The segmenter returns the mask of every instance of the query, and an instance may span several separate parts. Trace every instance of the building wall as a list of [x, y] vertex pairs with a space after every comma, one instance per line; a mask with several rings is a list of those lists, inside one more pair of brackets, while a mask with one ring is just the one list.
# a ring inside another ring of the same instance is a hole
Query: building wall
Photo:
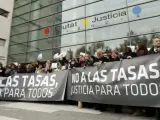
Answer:
[[0, 39], [4, 39], [5, 41], [4, 40], [5, 44], [4, 45], [0, 45], [0, 62], [4, 64], [5, 66], [7, 62], [8, 50], [10, 35], [10, 31], [12, 19], [12, 14], [13, 10], [14, 0], [0, 0], [0, 9], [4, 10], [9, 12], [8, 17], [3, 17], [5, 16], [0, 15]]
[[[80, 52], [86, 52], [89, 54], [94, 54], [97, 48], [101, 48], [105, 51], [110, 51], [115, 49], [120, 52], [123, 52], [125, 46], [134, 46], [139, 43], [143, 43], [150, 47], [151, 47], [151, 39], [155, 36], [159, 36], [160, 30], [160, 13], [159, 8], [160, 4], [160, 0], [94, 0], [31, 0], [21, 0], [15, 3], [14, 15], [12, 25], [11, 41], [9, 53], [9, 62], [31, 62], [37, 59], [37, 56], [42, 53], [43, 57], [42, 61], [43, 60], [51, 59], [55, 53], [66, 52], [70, 53], [73, 57], [78, 57]], [[47, 34], [47, 29], [49, 30]]]

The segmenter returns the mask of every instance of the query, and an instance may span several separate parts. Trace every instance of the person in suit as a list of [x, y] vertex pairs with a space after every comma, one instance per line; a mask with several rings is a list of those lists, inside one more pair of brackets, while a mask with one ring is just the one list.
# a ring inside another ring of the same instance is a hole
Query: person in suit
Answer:
[[149, 54], [153, 54], [160, 53], [160, 37], [154, 37], [152, 40], [152, 45], [153, 45], [151, 49], [149, 50]]
[[[154, 37], [152, 40], [152, 45], [153, 45], [151, 49], [149, 50], [149, 54], [155, 54], [160, 53], [160, 37]], [[156, 120], [160, 120], [160, 108], [157, 108], [156, 111]], [[148, 112], [146, 113], [150, 113], [150, 111], [154, 111], [148, 108], [146, 111]]]

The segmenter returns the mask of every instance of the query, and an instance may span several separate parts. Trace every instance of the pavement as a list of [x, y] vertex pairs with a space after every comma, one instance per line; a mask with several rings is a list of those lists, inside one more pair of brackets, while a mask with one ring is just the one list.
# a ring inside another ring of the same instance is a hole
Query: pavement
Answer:
[[0, 120], [155, 120], [154, 118], [142, 117], [137, 117], [127, 114], [116, 114], [112, 112], [101, 112], [96, 110], [83, 108], [81, 109], [77, 109], [79, 108], [75, 105], [71, 105], [59, 103], [42, 103], [24, 102], [8, 102], [0, 101]]

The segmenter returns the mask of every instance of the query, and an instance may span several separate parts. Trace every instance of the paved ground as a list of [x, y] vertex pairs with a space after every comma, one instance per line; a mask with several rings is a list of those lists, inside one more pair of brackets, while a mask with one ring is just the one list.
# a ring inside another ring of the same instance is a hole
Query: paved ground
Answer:
[[98, 111], [91, 109], [78, 109], [77, 106], [73, 105], [69, 105], [56, 103], [52, 104], [36, 103], [16, 102], [2, 102], [1, 100], [0, 105], [0, 120], [154, 120], [153, 118], [137, 117], [125, 114], [115, 114], [111, 112], [110, 113], [104, 112], [106, 113], [102, 113]]

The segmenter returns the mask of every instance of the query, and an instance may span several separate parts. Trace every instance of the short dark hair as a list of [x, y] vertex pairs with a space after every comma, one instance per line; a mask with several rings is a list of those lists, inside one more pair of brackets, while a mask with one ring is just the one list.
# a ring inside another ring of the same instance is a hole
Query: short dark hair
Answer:
[[153, 43], [153, 40], [156, 39], [160, 39], [160, 37], [159, 36], [155, 36], [151, 39], [151, 43]]

